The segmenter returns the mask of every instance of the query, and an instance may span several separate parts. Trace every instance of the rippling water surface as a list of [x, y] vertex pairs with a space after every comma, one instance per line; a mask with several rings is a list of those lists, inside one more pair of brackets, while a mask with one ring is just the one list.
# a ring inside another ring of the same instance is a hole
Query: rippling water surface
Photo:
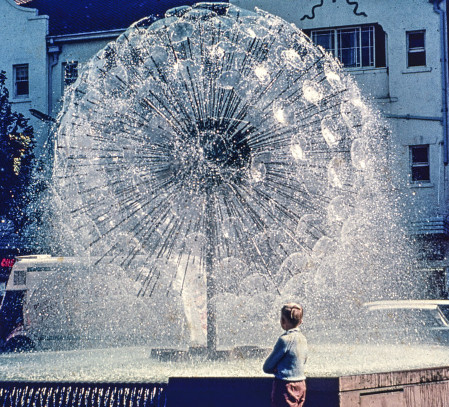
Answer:
[[[171, 377], [269, 377], [262, 372], [262, 359], [235, 359], [224, 361], [190, 361], [176, 362], [160, 361], [150, 357], [150, 349], [145, 347], [124, 348], [9, 354], [0, 355], [0, 381], [66, 381], [119, 382], [166, 382]], [[416, 369], [430, 367], [449, 366], [449, 348], [442, 346], [418, 346], [400, 345], [394, 346], [322, 345], [318, 346], [311, 344], [306, 373], [310, 377], [324, 377]]]

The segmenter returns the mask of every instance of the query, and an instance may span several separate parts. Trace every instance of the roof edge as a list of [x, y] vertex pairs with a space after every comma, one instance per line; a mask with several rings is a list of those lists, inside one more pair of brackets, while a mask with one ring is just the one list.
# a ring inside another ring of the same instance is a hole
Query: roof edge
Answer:
[[123, 28], [119, 29], [107, 30], [101, 31], [85, 32], [68, 34], [58, 35], [51, 35], [47, 37], [47, 41], [52, 44], [54, 43], [67, 42], [86, 40], [91, 40], [109, 38], [114, 38], [118, 36], [122, 33], [126, 31], [127, 28]]

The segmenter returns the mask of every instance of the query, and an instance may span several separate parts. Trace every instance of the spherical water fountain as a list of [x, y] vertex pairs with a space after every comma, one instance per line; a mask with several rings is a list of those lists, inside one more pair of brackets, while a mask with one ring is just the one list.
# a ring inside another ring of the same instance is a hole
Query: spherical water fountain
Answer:
[[[290, 23], [260, 10], [250, 12], [226, 3], [203, 3], [169, 10], [163, 20], [142, 19], [93, 57], [65, 96], [62, 110], [58, 119], [55, 170], [55, 202], [65, 254], [88, 259], [90, 267], [76, 277], [76, 295], [83, 307], [75, 307], [70, 318], [81, 339], [99, 338], [98, 345], [124, 344], [183, 350], [201, 347], [211, 356], [243, 346], [269, 347], [277, 334], [277, 315], [280, 303], [294, 298], [303, 303], [306, 311], [304, 329], [310, 331], [317, 320], [326, 322], [318, 333], [326, 338], [326, 323], [347, 318], [362, 302], [385, 297], [395, 298], [410, 290], [408, 248], [404, 242], [400, 211], [393, 194], [394, 178], [387, 165], [388, 130], [338, 62]], [[62, 278], [53, 274], [35, 294], [41, 299], [52, 295]], [[322, 361], [314, 360], [320, 375], [330, 369], [326, 355]], [[376, 365], [360, 367], [372, 371], [380, 368]]]
[[378, 195], [385, 169], [385, 134], [355, 85], [335, 59], [313, 45], [301, 31], [278, 18], [260, 11], [248, 12], [227, 4], [205, 4], [174, 9], [156, 24], [144, 18], [93, 58], [65, 97], [59, 121], [55, 179], [67, 236], [73, 236], [71, 249], [76, 256], [92, 256], [97, 266], [123, 281], [134, 281], [135, 295], [148, 298], [154, 313], [165, 307], [163, 298], [181, 298], [179, 315], [187, 316], [194, 345], [206, 345], [210, 351], [224, 343], [245, 344], [237, 337], [220, 338], [220, 325], [229, 334], [241, 307], [259, 311], [247, 318], [264, 320], [284, 297], [300, 295], [302, 301], [320, 302], [328, 290], [348, 279], [347, 264], [337, 264], [336, 256], [355, 252], [344, 246], [357, 245], [361, 217], [370, 214], [361, 227], [378, 228], [376, 215], [385, 210], [388, 201], [374, 202], [372, 194]]

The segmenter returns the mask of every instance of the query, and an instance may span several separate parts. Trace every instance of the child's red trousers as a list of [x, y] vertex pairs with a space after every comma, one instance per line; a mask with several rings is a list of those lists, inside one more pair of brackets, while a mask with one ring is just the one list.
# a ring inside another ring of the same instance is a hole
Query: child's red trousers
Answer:
[[300, 381], [291, 382], [278, 379], [274, 379], [273, 384], [271, 398], [271, 407], [302, 407], [304, 403], [305, 399], [306, 391], [306, 385], [304, 380]]

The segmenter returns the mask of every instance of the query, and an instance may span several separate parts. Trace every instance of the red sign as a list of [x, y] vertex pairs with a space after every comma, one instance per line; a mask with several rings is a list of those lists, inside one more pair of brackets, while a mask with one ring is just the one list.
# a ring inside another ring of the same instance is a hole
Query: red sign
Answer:
[[7, 258], [2, 258], [0, 264], [1, 267], [13, 267], [14, 263], [15, 263], [15, 259]]

